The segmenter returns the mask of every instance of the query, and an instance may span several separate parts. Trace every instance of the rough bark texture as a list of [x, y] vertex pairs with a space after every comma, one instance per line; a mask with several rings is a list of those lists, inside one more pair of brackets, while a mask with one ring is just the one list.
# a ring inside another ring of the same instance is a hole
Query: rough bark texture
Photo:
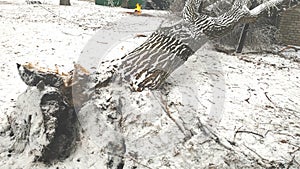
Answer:
[[160, 87], [161, 85], [170, 74], [179, 67], [206, 42], [211, 38], [218, 37], [227, 33], [244, 17], [249, 15], [249, 10], [245, 7], [242, 8], [242, 4], [237, 1], [229, 11], [218, 17], [209, 17], [209, 16], [197, 13], [200, 4], [192, 0], [187, 1], [187, 2], [183, 12], [184, 20], [170, 27], [163, 27], [154, 32], [147, 41], [126, 56], [121, 59], [121, 64], [117, 71], [130, 83], [134, 90], [141, 91], [145, 88], [156, 89]]
[[247, 1], [235, 1], [231, 9], [225, 13], [217, 17], [212, 17], [197, 12], [201, 2], [196, 0], [188, 0], [183, 10], [183, 18], [184, 20], [172, 26], [161, 28], [151, 35], [149, 39], [143, 44], [132, 52], [122, 58], [121, 59], [121, 64], [117, 71], [124, 76], [125, 80], [130, 83], [134, 90], [141, 91], [145, 88], [156, 89], [160, 87], [160, 86], [171, 73], [179, 67], [196, 51], [205, 43], [210, 39], [219, 37], [231, 31], [234, 26], [249, 17], [256, 17], [258, 13], [282, 1], [277, 0], [273, 3], [269, 2], [265, 5], [261, 5], [250, 11], [246, 6]]

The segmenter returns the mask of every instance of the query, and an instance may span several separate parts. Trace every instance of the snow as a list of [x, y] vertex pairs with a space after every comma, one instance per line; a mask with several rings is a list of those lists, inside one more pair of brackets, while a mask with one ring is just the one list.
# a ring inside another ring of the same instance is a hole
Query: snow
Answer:
[[[16, 0], [12, 1], [0, 1], [0, 17], [1, 27], [0, 31], [1, 37], [1, 69], [0, 76], [3, 78], [0, 83], [2, 96], [0, 100], [0, 106], [3, 110], [9, 101], [17, 96], [27, 88], [21, 81], [16, 70], [16, 63], [23, 63], [27, 62], [38, 63], [43, 66], [53, 68], [55, 64], [63, 71], [70, 71], [73, 67], [73, 62], [77, 62], [84, 47], [99, 29], [109, 29], [113, 27], [116, 21], [129, 15], [124, 12], [133, 11], [128, 9], [107, 7], [96, 5], [90, 2], [80, 1], [72, 1], [72, 6], [58, 6], [59, 1], [42, 1], [43, 5], [28, 5], [25, 1]], [[18, 83], [18, 89], [14, 86]]]
[[[50, 167], [55, 168], [100, 168], [105, 166], [106, 156], [104, 151], [107, 142], [113, 142], [118, 145], [125, 141], [126, 147], [124, 168], [130, 168], [134, 166], [156, 168], [239, 168], [243, 167], [258, 168], [265, 168], [264, 164], [281, 163], [286, 166], [292, 161], [292, 168], [299, 168], [300, 156], [299, 146], [300, 142], [300, 103], [300, 64], [291, 60], [270, 54], [252, 55], [254, 54], [228, 55], [214, 51], [208, 43], [187, 61], [184, 66], [175, 71], [167, 81], [165, 87], [168, 94], [163, 96], [159, 91], [144, 91], [140, 93], [133, 93], [122, 88], [103, 89], [101, 97], [89, 101], [78, 115], [83, 129], [86, 130], [76, 151], [69, 158]], [[21, 80], [17, 72], [16, 63], [34, 62], [52, 68], [57, 64], [62, 71], [70, 71], [73, 67], [73, 62], [86, 63], [85, 67], [90, 70], [99, 63], [92, 60], [99, 58], [104, 60], [119, 57], [129, 52], [144, 41], [147, 37], [136, 37], [137, 32], [146, 35], [157, 27], [166, 13], [158, 11], [145, 11], [152, 15], [159, 16], [148, 20], [140, 17], [136, 18], [124, 13], [131, 10], [118, 7], [114, 8], [95, 5], [91, 2], [79, 1], [71, 1], [72, 6], [58, 6], [58, 1], [42, 1], [43, 5], [29, 5], [20, 0], [0, 1], [0, 49], [1, 53], [0, 70], [0, 91], [1, 95], [0, 102], [0, 168], [6, 167], [39, 168], [47, 166], [37, 163], [31, 164], [31, 157], [18, 156], [13, 160], [7, 156], [7, 151], [11, 141], [7, 134], [10, 113], [14, 110], [16, 101], [19, 95], [25, 91], [27, 87]], [[103, 105], [109, 96], [114, 96], [112, 100], [117, 102], [121, 94], [123, 123], [121, 134], [115, 131], [113, 125], [108, 123], [105, 115], [114, 113], [109, 111], [100, 111], [101, 106], [113, 107], [115, 105]], [[107, 36], [107, 32], [120, 35], [114, 39], [100, 39]], [[143, 25], [130, 32], [138, 23]], [[80, 62], [84, 58], [92, 62]], [[90, 112], [91, 107], [95, 108], [94, 114]], [[115, 31], [121, 29], [126, 30], [122, 33]], [[111, 45], [115, 40], [119, 40], [117, 44]], [[119, 151], [123, 153], [123, 147]], [[102, 122], [98, 123], [95, 119]]]

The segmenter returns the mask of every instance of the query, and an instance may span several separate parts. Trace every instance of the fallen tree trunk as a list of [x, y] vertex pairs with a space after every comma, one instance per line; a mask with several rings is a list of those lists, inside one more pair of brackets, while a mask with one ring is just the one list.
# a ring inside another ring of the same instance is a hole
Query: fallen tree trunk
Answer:
[[210, 39], [219, 37], [231, 31], [234, 26], [242, 22], [252, 21], [255, 18], [262, 12], [279, 3], [283, 2], [283, 0], [271, 0], [258, 6], [250, 11], [246, 6], [247, 1], [235, 1], [231, 9], [227, 12], [217, 17], [211, 17], [197, 12], [201, 2], [200, 0], [188, 0], [183, 11], [183, 20], [173, 26], [160, 28], [150, 36], [148, 40], [129, 54], [121, 58], [121, 63], [119, 67], [115, 65], [115, 69], [132, 87], [136, 91], [141, 91], [146, 88], [153, 89], [158, 89], [161, 85], [170, 74], [179, 67], [204, 44]]
[[[82, 88], [87, 88], [100, 87], [111, 82], [113, 76], [118, 75], [127, 82], [128, 82], [134, 91], [142, 91], [146, 88], [153, 89], [158, 89], [170, 75], [175, 70], [179, 67], [204, 44], [211, 39], [217, 38], [231, 31], [233, 27], [240, 23], [251, 22], [258, 17], [261, 12], [268, 10], [278, 4], [284, 2], [284, 0], [270, 0], [250, 10], [246, 7], [247, 1], [235, 1], [230, 10], [217, 17], [212, 17], [198, 12], [200, 7], [202, 7], [202, 0], [187, 0], [183, 10], [183, 19], [173, 26], [165, 27], [160, 28], [156, 31], [141, 45], [127, 55], [115, 60], [110, 60], [106, 62], [102, 62], [103, 67], [105, 68], [104, 72], [98, 73], [97, 84], [91, 86], [87, 85], [80, 85], [80, 87], [74, 87], [72, 92], [82, 93], [83, 90], [90, 90], [88, 89], [79, 89]], [[47, 85], [47, 78], [34, 80], [38, 83], [42, 79]], [[88, 98], [84, 98], [79, 105]], [[74, 79], [72, 83], [76, 83], [76, 79]], [[25, 80], [26, 85], [29, 82]], [[62, 83], [58, 81], [57, 83]]]
[[[219, 16], [213, 17], [198, 12], [200, 7], [202, 7], [202, 0], [187, 0], [183, 10], [183, 19], [173, 26], [165, 27], [160, 28], [156, 31], [140, 46], [127, 55], [115, 60], [111, 60], [102, 63], [103, 67], [107, 68], [104, 73], [100, 73], [97, 87], [102, 86], [101, 83], [107, 83], [111, 79], [113, 75], [119, 75], [123, 79], [129, 83], [134, 91], [141, 91], [146, 88], [153, 89], [158, 89], [169, 76], [175, 70], [179, 67], [204, 44], [211, 39], [217, 38], [226, 34], [231, 31], [233, 27], [240, 23], [251, 22], [263, 12], [278, 4], [283, 2], [285, 0], [271, 0], [259, 5], [250, 11], [246, 5], [248, 1], [235, 1], [230, 10]], [[101, 76], [105, 74], [104, 78]]]

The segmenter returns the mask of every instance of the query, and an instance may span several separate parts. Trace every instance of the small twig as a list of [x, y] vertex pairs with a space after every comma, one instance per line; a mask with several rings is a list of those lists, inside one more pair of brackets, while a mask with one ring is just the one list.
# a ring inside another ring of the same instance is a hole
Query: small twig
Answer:
[[[161, 96], [159, 103], [162, 108], [167, 115], [177, 126], [182, 133], [186, 136], [186, 134], [184, 130], [172, 116], [170, 112], [169, 108], [166, 101], [164, 101], [164, 100]], [[157, 98], [151, 90], [152, 95], [157, 99]]]
[[244, 133], [253, 134], [258, 136], [262, 138], [264, 138], [264, 136], [260, 134], [250, 131], [243, 130], [239, 130], [235, 132], [235, 137], [237, 133]]
[[148, 37], [146, 35], [142, 34], [136, 34], [135, 37]]
[[247, 91], [250, 96], [244, 100], [249, 104], [250, 104], [250, 101], [249, 101], [252, 95], [251, 96], [251, 91], [254, 91], [254, 89], [251, 89], [247, 84], [248, 90]]
[[300, 116], [298, 116], [298, 113], [300, 115], [300, 112], [296, 110], [294, 110], [290, 108], [285, 107], [284, 109], [288, 111], [292, 112], [295, 117], [300, 118]]
[[244, 144], [243, 145], [252, 152], [256, 154], [257, 156], [263, 160], [267, 161], [269, 161], [264, 158], [262, 156], [252, 149]]
[[198, 144], [202, 145], [211, 141], [213, 140], [209, 139], [204, 141], [203, 141]]
[[300, 166], [300, 164], [299, 163], [295, 158], [294, 161], [298, 166], [299, 168]]
[[292, 157], [292, 158], [288, 163], [287, 169], [289, 169], [293, 164], [293, 162], [295, 158], [295, 156]]
[[264, 94], [269, 101], [273, 104], [275, 105], [275, 104], [270, 98], [267, 94], [268, 94], [268, 92], [264, 92]]
[[76, 35], [72, 34], [67, 32], [61, 31], [63, 34], [73, 36], [82, 36], [82, 34]]
[[[209, 130], [209, 128], [202, 124], [202, 123], [199, 117], [197, 117], [199, 123], [198, 125], [201, 131], [206, 135], [207, 135], [218, 144], [226, 149], [230, 151], [234, 151], [233, 149], [225, 145], [221, 142], [219, 137], [216, 134]], [[226, 140], [230, 143], [228, 144], [231, 144], [230, 141]]]
[[[234, 143], [236, 138], [237, 133], [238, 132], [235, 132], [233, 140]], [[242, 126], [238, 128], [237, 131], [239, 131], [242, 127]]]
[[205, 135], [209, 135], [205, 128], [204, 127], [204, 126], [201, 121], [199, 117], [197, 117], [198, 123], [197, 124], [199, 128]]
[[298, 150], [297, 148], [295, 152], [300, 150], [300, 146], [296, 144], [294, 144], [289, 141], [290, 142], [286, 142], [289, 144], [293, 146], [298, 148]]
[[295, 46], [288, 45], [277, 52], [279, 52], [279, 53], [283, 52], [288, 49], [294, 49], [297, 53], [300, 49], [300, 48], [299, 48]]
[[270, 131], [271, 133], [271, 130], [267, 130], [265, 134], [264, 135], [265, 138]]
[[109, 44], [106, 42], [96, 41], [97, 43], [104, 44]]
[[165, 109], [164, 109], [170, 119], [177, 125], [181, 132], [185, 135], [184, 129], [179, 125], [177, 121], [173, 118], [169, 109], [169, 105], [168, 107], [167, 102], [164, 102]]

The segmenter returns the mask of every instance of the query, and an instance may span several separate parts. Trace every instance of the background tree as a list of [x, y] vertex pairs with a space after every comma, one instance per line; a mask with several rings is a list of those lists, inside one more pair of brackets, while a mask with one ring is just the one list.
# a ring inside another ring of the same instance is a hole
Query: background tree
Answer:
[[64, 5], [68, 6], [72, 5], [70, 3], [70, 0], [60, 0], [60, 5]]

